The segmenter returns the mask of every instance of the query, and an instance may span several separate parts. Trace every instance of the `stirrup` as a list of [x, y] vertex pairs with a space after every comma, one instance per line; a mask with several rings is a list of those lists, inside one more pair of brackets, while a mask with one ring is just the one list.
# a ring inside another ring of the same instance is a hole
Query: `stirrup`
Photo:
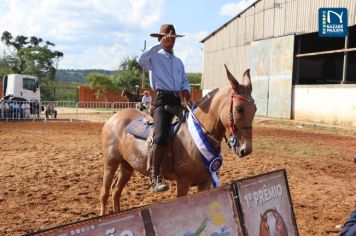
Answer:
[[168, 190], [169, 189], [168, 186], [161, 177], [157, 176], [159, 177], [156, 177], [153, 181], [151, 185], [152, 187], [152, 191], [155, 192], [163, 192]]

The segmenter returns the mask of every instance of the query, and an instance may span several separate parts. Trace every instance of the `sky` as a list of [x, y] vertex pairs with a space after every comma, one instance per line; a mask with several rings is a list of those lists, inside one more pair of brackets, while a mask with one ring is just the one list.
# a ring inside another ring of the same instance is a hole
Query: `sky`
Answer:
[[[150, 33], [158, 33], [161, 25], [168, 23], [174, 24], [177, 33], [187, 35], [177, 40], [174, 50], [175, 54], [183, 60], [186, 72], [203, 72], [203, 45], [200, 41], [242, 11], [256, 0], [111, 0], [0, 0], [0, 33], [8, 31], [15, 37], [19, 35], [40, 37], [45, 41], [49, 41], [55, 44], [54, 50], [64, 52], [64, 57], [59, 61], [58, 69], [96, 69], [117, 70], [121, 62], [126, 58], [138, 57], [144, 48], [144, 44], [146, 40], [147, 49], [157, 44], [157, 39], [150, 37]], [[6, 47], [1, 41], [0, 46], [1, 54], [6, 51]]]

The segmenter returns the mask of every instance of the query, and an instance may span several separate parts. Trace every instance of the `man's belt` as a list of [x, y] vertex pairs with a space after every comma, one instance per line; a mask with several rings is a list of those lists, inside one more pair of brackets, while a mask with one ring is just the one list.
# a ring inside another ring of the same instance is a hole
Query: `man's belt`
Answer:
[[179, 92], [181, 91], [174, 91], [166, 90], [162, 90], [158, 89], [160, 90], [156, 90], [157, 95], [161, 94], [166, 95], [173, 95], [178, 97], [179, 96]]

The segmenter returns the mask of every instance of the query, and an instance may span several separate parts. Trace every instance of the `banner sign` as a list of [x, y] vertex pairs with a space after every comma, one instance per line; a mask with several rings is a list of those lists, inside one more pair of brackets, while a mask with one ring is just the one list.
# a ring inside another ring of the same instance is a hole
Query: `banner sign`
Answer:
[[35, 233], [30, 235], [39, 235], [72, 236], [95, 236], [99, 235], [108, 236], [125, 236], [144, 235], [144, 225], [141, 218], [140, 211], [130, 211], [130, 212], [119, 214], [114, 214], [95, 218], [67, 225], [61, 226], [41, 232]]
[[233, 236], [243, 235], [239, 232], [240, 227], [232, 196], [228, 188], [218, 188], [215, 190], [207, 191], [186, 197], [179, 198], [173, 202], [165, 203], [150, 207], [151, 217], [155, 230], [156, 235], [189, 236], [205, 235], [210, 236]]
[[96, 235], [113, 236], [198, 236], [240, 236], [244, 235], [275, 236], [285, 235], [292, 236], [298, 236], [298, 232], [293, 209], [285, 169], [275, 171], [235, 181], [230, 185], [156, 204], [112, 214], [98, 217], [30, 234], [30, 235], [67, 236], [92, 236]]
[[175, 199], [171, 201], [128, 211], [120, 214], [113, 214], [58, 227], [31, 234], [35, 235], [76, 236], [74, 235], [87, 236], [93, 236], [97, 235], [110, 236], [154, 236], [158, 235], [187, 236], [196, 236], [200, 235], [217, 236], [234, 236], [242, 235], [240, 226], [234, 201], [230, 189], [230, 185], [213, 190]]
[[298, 232], [291, 201], [285, 169], [264, 174], [235, 181], [234, 183], [238, 198], [238, 204], [242, 228], [245, 235], [275, 236], [282, 235], [287, 235], [289, 236], [298, 235]]

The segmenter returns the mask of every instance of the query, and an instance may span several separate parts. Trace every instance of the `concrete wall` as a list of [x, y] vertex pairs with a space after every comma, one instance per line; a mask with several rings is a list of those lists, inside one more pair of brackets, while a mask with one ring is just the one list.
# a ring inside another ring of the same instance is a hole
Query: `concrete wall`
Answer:
[[295, 120], [311, 121], [337, 125], [356, 126], [356, 84], [348, 85], [297, 85], [293, 86], [293, 93], [292, 116]]
[[[80, 86], [79, 89], [79, 101], [90, 101], [111, 102], [126, 102], [128, 101], [126, 97], [121, 95], [120, 93], [112, 92], [108, 91], [103, 93], [102, 97], [97, 98], [95, 94], [95, 89], [85, 86]], [[196, 102], [202, 98], [202, 90], [198, 89], [192, 89], [191, 94], [191, 101]], [[140, 88], [140, 94], [142, 94], [144, 90], [149, 90], [153, 100], [154, 98], [155, 100], [155, 92], [148, 88]]]
[[98, 99], [95, 94], [95, 89], [85, 86], [80, 86], [79, 89], [79, 100], [80, 102], [87, 101], [91, 101], [110, 102], [127, 102], [128, 100], [119, 93], [109, 92], [104, 92]]

